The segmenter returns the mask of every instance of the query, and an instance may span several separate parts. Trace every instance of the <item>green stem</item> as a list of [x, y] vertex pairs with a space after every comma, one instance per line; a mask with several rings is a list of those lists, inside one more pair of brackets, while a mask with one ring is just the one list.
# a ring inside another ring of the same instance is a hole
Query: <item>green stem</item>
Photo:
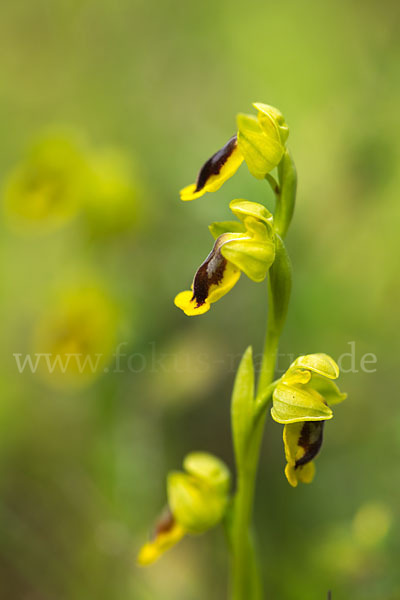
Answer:
[[[260, 600], [262, 596], [262, 579], [256, 556], [253, 537], [250, 532], [251, 526], [256, 479], [266, 414], [265, 409], [256, 421], [249, 443], [246, 454], [246, 459], [238, 474], [237, 490], [235, 500], [233, 534], [233, 600]], [[269, 288], [270, 307], [267, 326], [267, 331], [261, 370], [258, 385], [258, 395], [262, 394], [273, 381], [275, 369], [280, 334], [275, 325], [275, 312], [272, 306], [274, 298], [271, 288], [271, 278]]]
[[266, 415], [266, 408], [273, 391], [273, 382], [278, 351], [279, 340], [286, 317], [291, 288], [291, 265], [281, 238], [277, 234], [276, 239], [276, 257], [269, 274], [269, 306], [265, 344], [254, 409], [253, 422], [244, 459], [238, 465], [238, 473], [237, 490], [234, 501], [234, 507], [232, 533], [233, 568], [233, 600], [262, 600], [262, 579], [256, 556], [251, 529], [255, 486]]
[[237, 490], [235, 501], [235, 516], [233, 536], [233, 600], [259, 600], [262, 598], [261, 587], [261, 578], [258, 567], [254, 545], [254, 541], [250, 533], [250, 525], [252, 512], [256, 472], [255, 471], [256, 465], [251, 466], [249, 465], [238, 475]]
[[274, 378], [275, 368], [278, 351], [278, 347], [280, 334], [280, 328], [276, 327], [273, 303], [273, 295], [271, 289], [271, 281], [270, 279], [269, 290], [269, 311], [266, 338], [258, 383], [257, 396], [258, 397], [263, 393], [272, 382]]

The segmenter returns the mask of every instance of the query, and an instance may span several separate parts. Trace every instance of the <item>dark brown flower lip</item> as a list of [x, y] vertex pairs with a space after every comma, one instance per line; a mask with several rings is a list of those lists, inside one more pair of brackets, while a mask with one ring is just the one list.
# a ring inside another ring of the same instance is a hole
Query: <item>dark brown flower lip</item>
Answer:
[[213, 175], [218, 175], [222, 168], [237, 146], [237, 136], [236, 134], [230, 138], [228, 142], [209, 159], [204, 163], [197, 176], [195, 193], [201, 191], [205, 186], [209, 178]]
[[193, 295], [192, 300], [196, 300], [196, 306], [199, 307], [203, 305], [208, 298], [210, 289], [212, 285], [218, 285], [222, 280], [227, 264], [227, 260], [222, 256], [221, 249], [223, 239], [221, 235], [216, 241], [211, 252], [203, 263], [199, 267], [195, 275], [193, 283]]
[[295, 468], [305, 465], [315, 458], [319, 452], [321, 448], [323, 440], [324, 421], [308, 421], [303, 424], [300, 434], [298, 445], [303, 448], [305, 452], [303, 456], [295, 462]]

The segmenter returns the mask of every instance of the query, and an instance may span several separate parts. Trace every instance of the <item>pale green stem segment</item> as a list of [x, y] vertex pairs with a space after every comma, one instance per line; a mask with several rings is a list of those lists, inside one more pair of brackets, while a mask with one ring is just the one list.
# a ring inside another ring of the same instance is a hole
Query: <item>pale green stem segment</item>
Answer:
[[234, 501], [231, 529], [231, 539], [233, 559], [232, 570], [232, 600], [263, 600], [262, 578], [254, 545], [254, 540], [251, 528], [255, 485], [267, 408], [277, 381], [273, 381], [275, 371], [279, 340], [285, 322], [291, 291], [291, 264], [282, 240], [279, 234], [285, 235], [294, 211], [296, 187], [296, 179], [293, 161], [287, 151], [283, 159], [284, 163], [279, 172], [279, 187], [273, 178], [267, 180], [272, 186], [274, 182], [277, 196], [277, 205], [276, 212], [278, 216], [276, 248], [276, 257], [269, 274], [269, 308], [265, 344], [256, 397], [253, 403], [253, 414], [245, 450], [238, 461], [237, 453], [237, 489]]

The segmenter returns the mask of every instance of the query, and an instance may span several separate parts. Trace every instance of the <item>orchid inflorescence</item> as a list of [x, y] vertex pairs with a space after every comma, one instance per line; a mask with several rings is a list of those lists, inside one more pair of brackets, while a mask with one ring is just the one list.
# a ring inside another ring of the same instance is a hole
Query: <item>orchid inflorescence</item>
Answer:
[[329, 355], [318, 353], [298, 357], [278, 380], [274, 378], [279, 339], [285, 322], [291, 290], [291, 265], [283, 240], [293, 217], [297, 179], [294, 162], [286, 145], [289, 129], [280, 111], [266, 104], [254, 103], [258, 116], [239, 114], [237, 118], [237, 133], [202, 166], [195, 182], [181, 190], [181, 200], [189, 201], [218, 190], [245, 162], [251, 174], [258, 179], [265, 179], [272, 188], [276, 199], [274, 216], [262, 204], [242, 199], [232, 200], [229, 206], [236, 220], [211, 223], [209, 228], [214, 240], [210, 253], [196, 271], [190, 290], [181, 291], [175, 298], [175, 305], [188, 316], [203, 315], [217, 301], [230, 291], [243, 273], [251, 280], [258, 283], [268, 278], [269, 306], [266, 339], [261, 368], [256, 388], [252, 347], [247, 348], [239, 365], [232, 396], [231, 417], [237, 476], [236, 491], [231, 499], [229, 494], [230, 478], [228, 468], [218, 459], [206, 453], [192, 453], [184, 460], [184, 471], [170, 473], [167, 484], [168, 506], [156, 527], [153, 537], [140, 551], [138, 561], [143, 565], [151, 563], [186, 534], [200, 534], [224, 520], [227, 529], [232, 557], [232, 597], [236, 600], [260, 600], [262, 585], [250, 531], [255, 480], [267, 410], [272, 401], [271, 415], [274, 421], [284, 425], [283, 436], [286, 461], [285, 474], [291, 486], [312, 482], [315, 472], [314, 460], [322, 445], [324, 423], [333, 417], [332, 407], [346, 398], [333, 381], [339, 376], [339, 367]]

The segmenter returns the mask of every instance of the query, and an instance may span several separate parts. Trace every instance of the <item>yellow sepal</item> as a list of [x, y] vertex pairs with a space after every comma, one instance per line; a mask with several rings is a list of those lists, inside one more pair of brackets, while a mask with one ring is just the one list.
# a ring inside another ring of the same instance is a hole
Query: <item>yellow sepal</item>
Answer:
[[268, 136], [264, 131], [256, 118], [250, 115], [239, 114], [237, 118], [238, 130], [238, 145], [242, 154], [251, 173], [256, 178], [261, 179], [278, 165], [283, 155], [284, 147], [281, 142], [280, 134], [277, 127], [272, 124]]
[[276, 108], [266, 104], [262, 103], [253, 103], [253, 105], [258, 111], [258, 120], [261, 126], [265, 133], [269, 132], [271, 128], [271, 121], [273, 126], [278, 128], [281, 140], [284, 145], [288, 137], [289, 133], [289, 129], [281, 112]]
[[301, 386], [289, 385], [285, 383], [279, 383], [275, 389], [273, 395], [273, 406], [271, 410], [271, 416], [277, 422], [283, 424], [297, 423], [307, 421], [320, 421], [332, 419], [333, 415], [332, 410], [324, 403], [324, 399], [319, 393], [308, 386]]
[[289, 370], [296, 368], [306, 369], [330, 379], [336, 379], [339, 375], [339, 368], [337, 364], [329, 355], [322, 353], [318, 353], [314, 354], [306, 355], [297, 358], [291, 365]]

